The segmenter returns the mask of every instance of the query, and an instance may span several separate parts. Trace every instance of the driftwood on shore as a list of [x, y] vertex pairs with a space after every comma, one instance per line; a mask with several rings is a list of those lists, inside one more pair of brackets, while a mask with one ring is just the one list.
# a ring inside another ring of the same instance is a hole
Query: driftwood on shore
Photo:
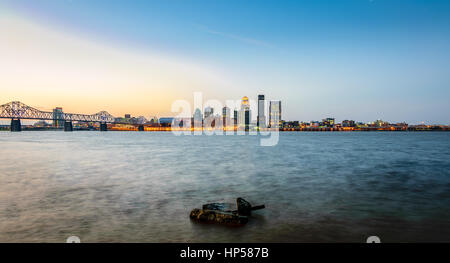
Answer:
[[248, 216], [250, 216], [252, 211], [261, 209], [265, 208], [265, 205], [253, 206], [247, 201], [242, 198], [237, 198], [236, 203], [236, 209], [232, 209], [234, 208], [232, 204], [224, 203], [214, 203], [204, 204], [201, 209], [196, 208], [191, 211], [190, 216], [191, 219], [199, 222], [208, 223], [216, 223], [228, 225], [245, 225], [248, 221]]

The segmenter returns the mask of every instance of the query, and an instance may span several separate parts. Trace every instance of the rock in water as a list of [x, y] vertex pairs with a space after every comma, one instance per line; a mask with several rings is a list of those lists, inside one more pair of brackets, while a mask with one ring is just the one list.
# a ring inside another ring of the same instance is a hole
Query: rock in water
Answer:
[[233, 204], [225, 203], [214, 203], [204, 204], [201, 209], [193, 209], [190, 214], [190, 218], [197, 221], [202, 222], [213, 223], [217, 223], [229, 225], [244, 225], [249, 221], [247, 216], [251, 215], [251, 211], [265, 208], [264, 205], [257, 206], [253, 206], [248, 202], [242, 198], [237, 198], [236, 202], [237, 206], [237, 211]]
[[249, 218], [245, 216], [241, 216], [232, 212], [227, 212], [216, 210], [211, 210], [193, 209], [190, 214], [190, 218], [197, 221], [207, 223], [217, 223], [229, 225], [243, 225], [247, 223]]
[[210, 203], [208, 204], [204, 204], [202, 207], [203, 210], [214, 210], [223, 211], [232, 212], [234, 207], [233, 208], [233, 204], [225, 203]]

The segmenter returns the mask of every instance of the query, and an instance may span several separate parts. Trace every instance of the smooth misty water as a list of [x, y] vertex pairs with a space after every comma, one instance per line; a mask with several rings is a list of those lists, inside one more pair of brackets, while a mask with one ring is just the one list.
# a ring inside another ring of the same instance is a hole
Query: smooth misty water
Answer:
[[[368, 236], [377, 235], [384, 241], [450, 241], [450, 133], [440, 132], [416, 133], [391, 132], [313, 133], [283, 133], [276, 147], [261, 147], [257, 136], [175, 136], [170, 133], [142, 132], [42, 132], [0, 133], [0, 242], [64, 242], [68, 236], [77, 235], [84, 242], [338, 242], [364, 242]], [[267, 209], [255, 212], [248, 225], [241, 228], [199, 224], [189, 221], [189, 211], [207, 202], [222, 201], [232, 202], [240, 195], [255, 204], [266, 204]]]

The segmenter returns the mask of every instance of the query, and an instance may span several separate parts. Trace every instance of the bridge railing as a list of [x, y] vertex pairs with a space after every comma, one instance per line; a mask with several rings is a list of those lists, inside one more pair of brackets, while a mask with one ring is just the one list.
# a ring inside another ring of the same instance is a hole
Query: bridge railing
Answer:
[[17, 101], [15, 101], [0, 106], [0, 118], [21, 119], [29, 119], [52, 120], [76, 121], [83, 122], [95, 122], [114, 123], [115, 117], [105, 111], [90, 115], [83, 114], [69, 113], [57, 113], [41, 111]]

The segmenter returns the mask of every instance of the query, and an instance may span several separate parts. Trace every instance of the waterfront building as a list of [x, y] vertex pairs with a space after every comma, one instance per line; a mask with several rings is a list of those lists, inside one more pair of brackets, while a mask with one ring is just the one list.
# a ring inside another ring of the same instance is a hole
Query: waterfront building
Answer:
[[281, 117], [281, 101], [277, 100], [275, 101], [270, 101], [269, 108], [269, 125], [271, 128], [275, 128], [280, 127]]
[[210, 128], [215, 127], [215, 121], [214, 108], [213, 108], [209, 106], [205, 108], [204, 113], [203, 127], [206, 128]]
[[248, 128], [250, 123], [251, 116], [249, 100], [247, 96], [242, 97], [241, 108], [239, 112], [238, 120], [238, 124], [241, 128], [242, 127]]
[[196, 108], [194, 112], [193, 119], [193, 124], [194, 128], [201, 128], [203, 125], [203, 116], [201, 110], [198, 108]]
[[53, 126], [49, 124], [44, 120], [41, 120], [39, 121], [33, 124], [35, 125], [32, 126], [39, 128], [47, 128]]
[[117, 117], [119, 118], [115, 118], [114, 121], [117, 123], [122, 123], [126, 122], [126, 119], [122, 117]]
[[51, 125], [55, 128], [63, 128], [64, 126], [63, 111], [62, 107], [55, 107], [57, 108], [53, 109], [53, 125]]
[[283, 122], [283, 128], [296, 129], [297, 129], [301, 126], [300, 125], [299, 121], [285, 121], [287, 122]]
[[172, 117], [163, 117], [159, 119], [159, 124], [164, 127], [170, 127], [172, 124], [174, 120], [174, 118]]
[[150, 120], [149, 123], [152, 124], [157, 124], [158, 122], [158, 118], [155, 116], [151, 117], [150, 116]]
[[139, 116], [136, 120], [137, 124], [143, 124], [147, 123], [147, 119], [143, 116]]
[[206, 107], [204, 111], [204, 118], [206, 119], [210, 117], [211, 116], [213, 116], [214, 112], [214, 108], [210, 107]]
[[257, 125], [259, 127], [265, 127], [266, 125], [265, 108], [265, 96], [263, 95], [258, 95], [258, 108]]
[[230, 108], [226, 107], [223, 107], [222, 112], [222, 117], [230, 117]]
[[356, 125], [354, 120], [343, 120], [342, 123], [342, 127], [355, 127]]
[[381, 120], [377, 120], [372, 124], [376, 127], [382, 127], [389, 126], [389, 123], [384, 121], [380, 119]]
[[244, 125], [245, 131], [248, 131], [249, 130], [251, 117], [250, 116], [250, 110], [245, 110], [244, 118], [244, 122], [245, 126]]
[[325, 118], [327, 119], [323, 119], [322, 122], [322, 126], [329, 127], [333, 127], [335, 124], [335, 118]]
[[356, 125], [356, 127], [360, 128], [363, 127], [367, 127], [368, 125], [362, 122], [357, 122]]
[[226, 128], [231, 125], [231, 118], [230, 114], [231, 112], [230, 108], [227, 107], [223, 107], [222, 112], [223, 127]]

